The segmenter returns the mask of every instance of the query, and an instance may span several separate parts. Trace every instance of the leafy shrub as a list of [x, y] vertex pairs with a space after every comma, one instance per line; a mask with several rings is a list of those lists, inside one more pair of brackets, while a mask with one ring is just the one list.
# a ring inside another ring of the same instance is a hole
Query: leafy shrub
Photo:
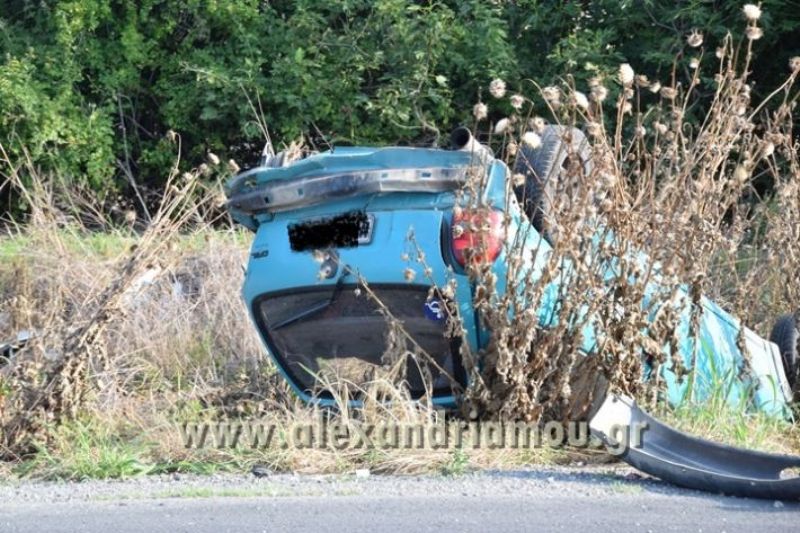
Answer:
[[[245, 163], [258, 152], [264, 135], [259, 115], [277, 138], [290, 139], [306, 133], [317, 143], [434, 143], [442, 132], [470, 118], [457, 110], [468, 110], [487, 80], [502, 76], [513, 90], [530, 90], [529, 76], [546, 85], [571, 76], [580, 85], [596, 74], [612, 74], [621, 61], [665, 79], [688, 68], [691, 56], [684, 39], [693, 27], [702, 28], [709, 46], [720, 41], [729, 27], [745, 28], [738, 2], [655, 2], [651, 0], [580, 2], [446, 0], [410, 3], [403, 0], [335, 0], [323, 3], [309, 1], [197, 0], [182, 2], [115, 0], [5, 0], [0, 11], [0, 139], [12, 162], [27, 154], [38, 168], [101, 192], [130, 189], [130, 178], [158, 192], [163, 184], [175, 157], [175, 146], [163, 138], [171, 130], [181, 135], [181, 162], [188, 168], [198, 165], [209, 150]], [[797, 41], [800, 12], [783, 2], [763, 1], [764, 36], [755, 46], [763, 59], [752, 67], [760, 85], [776, 86]], [[26, 208], [2, 189], [3, 210]], [[706, 102], [713, 96], [710, 78], [703, 78]], [[496, 119], [510, 110], [491, 109]]]

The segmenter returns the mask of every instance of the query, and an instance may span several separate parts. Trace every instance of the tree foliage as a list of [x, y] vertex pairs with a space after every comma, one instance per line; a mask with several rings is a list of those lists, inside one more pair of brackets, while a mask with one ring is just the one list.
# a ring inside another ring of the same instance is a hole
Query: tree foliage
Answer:
[[[713, 62], [713, 50], [727, 32], [744, 32], [740, 3], [717, 0], [658, 2], [654, 0], [542, 1], [437, 0], [433, 1], [371, 0], [290, 1], [240, 0], [4, 0], [0, 2], [0, 140], [12, 159], [27, 157], [40, 169], [103, 193], [128, 187], [130, 177], [155, 190], [162, 183], [176, 155], [176, 145], [169, 140], [168, 131], [179, 134], [182, 165], [197, 165], [208, 151], [245, 161], [260, 150], [265, 122], [274, 139], [292, 139], [302, 134], [325, 143], [432, 143], [453, 126], [467, 121], [472, 106], [489, 80], [500, 76], [515, 90], [571, 77], [579, 87], [594, 75], [612, 76], [621, 62], [631, 63], [638, 72], [669, 82], [675, 70], [688, 69], [689, 57], [699, 52], [686, 46], [686, 35], [695, 27], [705, 33], [704, 62]], [[757, 42], [756, 78], [765, 91], [786, 74], [788, 59], [800, 50], [800, 5], [796, 0], [762, 2], [764, 37]], [[492, 114], [498, 118], [508, 110], [489, 102]], [[4, 210], [19, 208], [5, 191]]]

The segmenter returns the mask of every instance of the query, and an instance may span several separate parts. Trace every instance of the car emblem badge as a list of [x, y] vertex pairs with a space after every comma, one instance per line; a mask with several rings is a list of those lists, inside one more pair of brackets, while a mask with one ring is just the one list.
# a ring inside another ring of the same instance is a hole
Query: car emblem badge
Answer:
[[441, 300], [436, 299], [425, 301], [424, 308], [424, 312], [427, 319], [435, 321], [440, 321], [444, 319], [445, 315]]

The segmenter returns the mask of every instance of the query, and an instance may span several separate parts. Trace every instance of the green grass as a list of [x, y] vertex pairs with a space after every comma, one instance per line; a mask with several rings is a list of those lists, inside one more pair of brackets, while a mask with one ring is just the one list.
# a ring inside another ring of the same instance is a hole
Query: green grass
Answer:
[[160, 458], [154, 453], [157, 449], [157, 443], [149, 442], [134, 427], [127, 427], [123, 424], [110, 424], [95, 418], [84, 417], [75, 421], [67, 422], [52, 431], [52, 440], [47, 446], [41, 445], [33, 456], [15, 465], [12, 471], [16, 476], [50, 480], [126, 479], [144, 475], [170, 473], [185, 473], [205, 475], [221, 472], [242, 471], [245, 466], [234, 458], [226, 459], [203, 457], [200, 452], [194, 457], [169, 459]]
[[[103, 259], [109, 259], [114, 258], [127, 251], [135, 241], [135, 237], [131, 233], [117, 232], [81, 232], [69, 230], [60, 230], [58, 234], [59, 241], [63, 244], [68, 251], [80, 253], [92, 258]], [[24, 256], [25, 254], [38, 251], [37, 240], [39, 236], [27, 234], [13, 234], [0, 237], [0, 259]]]
[[469, 465], [469, 455], [462, 448], [457, 448], [452, 451], [451, 459], [442, 467], [442, 474], [452, 476], [462, 475], [467, 472]]
[[4, 236], [0, 237], [0, 261], [6, 260], [20, 255], [26, 251], [29, 247], [29, 241], [25, 238], [16, 235], [12, 236]]
[[148, 449], [147, 445], [135, 438], [130, 438], [116, 432], [109, 427], [90, 420], [79, 420], [65, 423], [53, 431], [53, 442], [48, 446], [41, 446], [33, 457], [17, 466], [15, 473], [22, 477], [35, 477], [47, 479], [81, 480], [94, 479], [128, 478], [151, 473], [154, 467], [146, 460]]
[[733, 407], [719, 401], [712, 401], [701, 404], [694, 404], [687, 402], [674, 409], [663, 408], [656, 414], [660, 420], [680, 430], [702, 438], [733, 446], [768, 452], [794, 454], [800, 453], [800, 428], [790, 421], [761, 413], [751, 412]]
[[[93, 232], [68, 228], [57, 230], [56, 239], [64, 246], [67, 251], [83, 255], [88, 259], [108, 260], [116, 258], [130, 249], [137, 239], [136, 235], [128, 230], [101, 231]], [[248, 248], [253, 236], [244, 230], [222, 232], [212, 231], [198, 231], [182, 235], [177, 244], [178, 250], [185, 252], [197, 252], [206, 249], [210, 240], [230, 241], [244, 248]], [[0, 235], [0, 261], [40, 251], [39, 243], [43, 235], [34, 233], [15, 233]]]

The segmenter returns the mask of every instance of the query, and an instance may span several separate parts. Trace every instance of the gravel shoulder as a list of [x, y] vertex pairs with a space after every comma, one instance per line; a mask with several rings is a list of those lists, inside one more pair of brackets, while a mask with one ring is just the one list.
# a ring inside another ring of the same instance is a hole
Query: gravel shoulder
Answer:
[[448, 529], [462, 531], [509, 530], [536, 526], [537, 531], [562, 531], [590, 527], [595, 531], [619, 530], [622, 526], [632, 531], [751, 531], [768, 527], [772, 531], [797, 531], [800, 526], [800, 503], [782, 503], [717, 496], [682, 489], [636, 474], [629, 468], [613, 466], [579, 468], [556, 467], [480, 472], [451, 477], [437, 476], [307, 476], [280, 474], [257, 478], [251, 474], [200, 476], [152, 476], [123, 481], [90, 481], [79, 483], [20, 481], [0, 484], [0, 530], [11, 532], [44, 531], [247, 531], [286, 531], [300, 529], [343, 531], [393, 531], [402, 527], [425, 531]]

